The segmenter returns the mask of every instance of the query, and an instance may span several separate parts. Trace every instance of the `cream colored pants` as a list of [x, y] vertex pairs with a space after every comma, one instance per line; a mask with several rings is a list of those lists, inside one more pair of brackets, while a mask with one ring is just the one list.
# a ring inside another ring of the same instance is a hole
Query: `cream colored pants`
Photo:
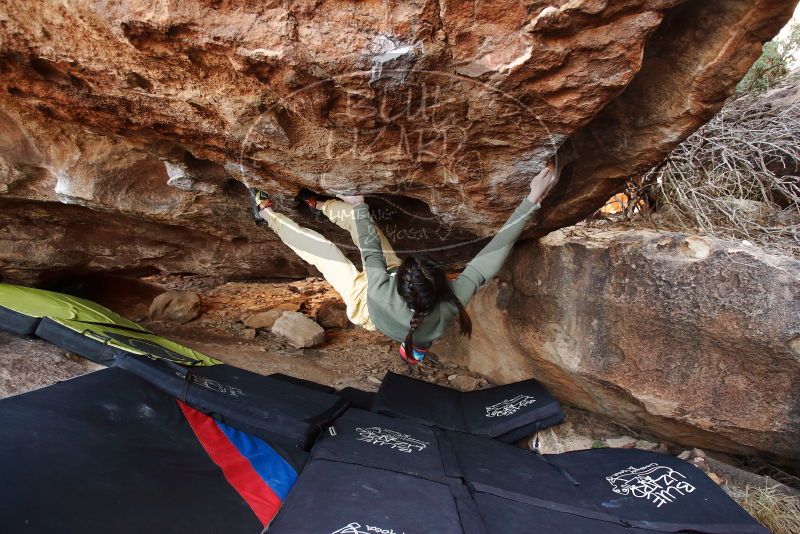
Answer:
[[[305, 261], [315, 266], [341, 296], [347, 307], [347, 317], [355, 324], [374, 331], [376, 328], [370, 319], [367, 305], [367, 278], [365, 273], [357, 269], [335, 244], [317, 232], [302, 227], [285, 215], [266, 208], [260, 212], [261, 216], [284, 243]], [[349, 232], [354, 243], [358, 248], [359, 242], [352, 206], [340, 200], [330, 200], [322, 203], [322, 211], [333, 223]], [[389, 269], [398, 267], [401, 262], [384, 234], [378, 229], [383, 252]]]

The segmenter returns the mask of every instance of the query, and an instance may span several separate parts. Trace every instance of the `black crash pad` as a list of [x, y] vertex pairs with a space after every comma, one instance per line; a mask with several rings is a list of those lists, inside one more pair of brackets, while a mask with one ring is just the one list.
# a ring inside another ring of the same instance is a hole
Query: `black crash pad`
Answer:
[[420, 423], [497, 439], [510, 443], [533, 433], [537, 430], [560, 423], [565, 419], [557, 400], [537, 381], [529, 380], [477, 391], [464, 393], [390, 372], [384, 378], [375, 399], [373, 410], [379, 413], [407, 419]]
[[[369, 532], [368, 526], [397, 532], [410, 531], [477, 532], [492, 534], [533, 531], [548, 534], [693, 532], [710, 533], [766, 534], [765, 530], [698, 469], [674, 457], [636, 450], [608, 449], [582, 451], [560, 455], [543, 455], [479, 436], [429, 427], [408, 421], [349, 409], [314, 445], [310, 465], [315, 467], [303, 474], [295, 492], [277, 518], [278, 532], [300, 531], [314, 503], [325, 502], [325, 511], [310, 526], [312, 531]], [[430, 510], [419, 500], [422, 493], [435, 496], [436, 507], [448, 518], [459, 517], [459, 525], [452, 521], [428, 525], [422, 520]], [[320, 476], [337, 481], [338, 491], [332, 494], [320, 481], [311, 479]], [[381, 483], [390, 479], [397, 490], [391, 494]], [[660, 506], [655, 497], [672, 500]], [[648, 468], [655, 474], [653, 480], [646, 479]], [[628, 470], [642, 479], [630, 479]], [[380, 524], [379, 518], [391, 519]]]
[[183, 366], [172, 362], [127, 354], [119, 354], [115, 361], [115, 366], [122, 368], [146, 380], [168, 394], [207, 414], [234, 427], [264, 439], [302, 448], [309, 448], [320, 431], [329, 424], [346, 409], [348, 402], [334, 393], [325, 392], [301, 382], [265, 376], [224, 364], [205, 366]]
[[281, 373], [273, 373], [267, 376], [280, 380], [310, 389], [326, 393], [334, 393], [337, 391], [333, 387], [315, 382], [310, 380], [304, 379]]
[[338, 391], [338, 394], [350, 402], [350, 406], [363, 410], [368, 411], [372, 410], [376, 394], [373, 392], [367, 391], [352, 387], [346, 387]]
[[267, 376], [272, 378], [281, 380], [301, 386], [304, 386], [314, 390], [330, 393], [335, 393], [347, 401], [349, 406], [355, 408], [368, 411], [372, 409], [375, 393], [352, 387], [345, 387], [338, 391], [333, 387], [308, 380], [280, 373], [274, 373]]
[[622, 449], [594, 449], [555, 455], [543, 455], [466, 434], [447, 432], [443, 439], [454, 453], [461, 476], [470, 489], [481, 516], [490, 533], [515, 531], [514, 526], [526, 524], [552, 525], [552, 530], [543, 529], [539, 531], [572, 534], [588, 532], [691, 532], [713, 534], [767, 534], [766, 530], [699, 469], [674, 457], [646, 451]]
[[[269, 510], [260, 516], [239, 491], [240, 483], [264, 490], [254, 496], [259, 511], [271, 504], [277, 509], [305, 463], [308, 453], [236, 434], [236, 439], [257, 456], [250, 455], [264, 477], [255, 481], [253, 471], [236, 475], [244, 477], [233, 485], [201, 440], [202, 433], [195, 433], [186, 414], [175, 399], [121, 369], [110, 368], [0, 401], [0, 532], [19, 533], [88, 532], [138, 533], [147, 532], [172, 533], [259, 533], [269, 521]], [[194, 416], [213, 430], [217, 424], [196, 411]], [[230, 465], [245, 465], [240, 458], [226, 458]], [[232, 441], [221, 444], [231, 448]]]
[[312, 450], [311, 460], [269, 530], [271, 534], [293, 534], [301, 532], [320, 532], [341, 534], [434, 532], [445, 534], [478, 534], [482, 532], [476, 510], [466, 488], [460, 480], [446, 475], [435, 429], [351, 408], [326, 432], [322, 434]]
[[688, 531], [719, 534], [767, 534], [767, 530], [756, 521], [713, 481], [698, 468], [673, 456], [634, 449], [612, 449], [608, 448], [578, 451], [547, 457], [551, 463], [570, 473], [580, 487], [583, 494], [626, 524], [666, 532]]

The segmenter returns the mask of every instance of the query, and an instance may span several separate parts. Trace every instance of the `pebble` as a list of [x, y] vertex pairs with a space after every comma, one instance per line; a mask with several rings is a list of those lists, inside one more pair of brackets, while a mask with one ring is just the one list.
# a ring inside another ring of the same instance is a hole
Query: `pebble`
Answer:
[[456, 379], [459, 375], [457, 374], [452, 374], [447, 377], [448, 381], [452, 381]]
[[382, 383], [381, 379], [378, 378], [374, 376], [371, 375], [367, 377], [367, 379], [368, 381], [373, 383], [379, 385]]

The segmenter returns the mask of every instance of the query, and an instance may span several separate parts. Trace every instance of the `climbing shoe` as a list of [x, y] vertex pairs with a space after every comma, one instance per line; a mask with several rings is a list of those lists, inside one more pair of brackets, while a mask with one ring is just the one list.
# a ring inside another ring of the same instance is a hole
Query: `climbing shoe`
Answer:
[[266, 208], [269, 208], [273, 206], [272, 200], [268, 197], [266, 193], [255, 188], [250, 188], [250, 192], [252, 197], [252, 203], [253, 215], [256, 220], [261, 220], [260, 211]]
[[411, 356], [408, 355], [406, 351], [405, 344], [401, 343], [399, 350], [400, 356], [408, 363], [412, 365], [416, 365], [423, 361], [427, 355], [428, 351], [427, 349], [422, 349], [415, 347]]

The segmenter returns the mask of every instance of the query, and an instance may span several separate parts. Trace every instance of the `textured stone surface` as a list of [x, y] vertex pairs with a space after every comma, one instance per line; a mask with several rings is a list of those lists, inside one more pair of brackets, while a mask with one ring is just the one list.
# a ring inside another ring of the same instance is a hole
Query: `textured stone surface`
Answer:
[[[400, 249], [443, 247], [455, 264], [471, 255], [473, 239], [490, 234], [524, 195], [529, 179], [556, 150], [571, 163], [542, 213], [542, 231], [570, 224], [600, 206], [622, 178], [649, 166], [714, 113], [759, 53], [761, 43], [773, 36], [793, 12], [794, 0], [536, 0], [481, 3], [460, 1], [360, 2], [173, 2], [165, 0], [49, 1], [16, 0], [0, 5], [0, 268], [5, 278], [39, 283], [96, 271], [198, 273], [228, 278], [308, 275], [310, 269], [248, 217], [245, 184], [266, 188], [286, 200], [302, 187], [326, 193], [357, 192], [373, 194], [381, 224]], [[308, 212], [295, 216], [347, 245], [349, 236], [317, 223]]]
[[509, 263], [510, 269], [476, 296], [468, 309], [474, 320], [474, 334], [469, 342], [453, 329], [433, 350], [499, 383], [536, 377], [562, 401], [608, 417], [620, 423], [674, 443], [740, 453], [760, 452], [783, 461], [800, 459], [800, 352], [797, 348], [800, 331], [800, 261], [792, 257], [771, 255], [750, 245], [682, 234], [639, 230], [590, 229], [579, 227], [519, 246]]
[[325, 333], [324, 329], [311, 319], [301, 313], [286, 311], [274, 323], [271, 330], [274, 334], [279, 335], [285, 338], [289, 344], [297, 348], [304, 348], [313, 347], [322, 344], [325, 339]]

